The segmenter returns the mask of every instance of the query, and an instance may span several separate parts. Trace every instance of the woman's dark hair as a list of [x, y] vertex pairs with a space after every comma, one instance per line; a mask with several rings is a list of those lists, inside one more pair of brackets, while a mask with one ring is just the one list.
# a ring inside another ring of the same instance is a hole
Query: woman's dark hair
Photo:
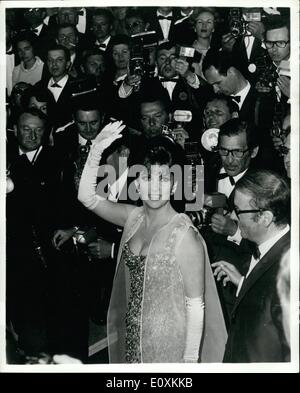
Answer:
[[176, 165], [183, 166], [185, 162], [185, 157], [184, 150], [175, 142], [169, 137], [165, 136], [156, 136], [145, 141], [145, 143], [143, 147], [140, 151], [138, 155], [138, 163], [149, 167], [156, 164], [161, 165], [166, 165], [169, 167]]
[[[170, 200], [172, 207], [178, 212], [184, 212], [186, 202], [184, 198], [182, 190], [184, 182], [183, 182], [184, 164], [186, 163], [186, 159], [184, 151], [180, 145], [173, 141], [170, 137], [164, 136], [157, 136], [150, 139], [146, 140], [138, 155], [137, 163], [144, 166], [149, 170], [151, 166], [156, 164], [161, 165], [166, 165], [170, 168], [177, 166], [181, 171], [181, 179], [178, 179], [178, 184], [175, 196], [171, 194]], [[171, 171], [173, 174], [178, 172]], [[180, 198], [177, 197], [179, 194]]]
[[17, 34], [13, 39], [13, 49], [16, 54], [17, 52], [17, 44], [22, 41], [25, 41], [29, 42], [33, 49], [33, 53], [35, 53], [35, 51], [37, 43], [37, 37], [34, 33], [29, 30], [25, 30]]

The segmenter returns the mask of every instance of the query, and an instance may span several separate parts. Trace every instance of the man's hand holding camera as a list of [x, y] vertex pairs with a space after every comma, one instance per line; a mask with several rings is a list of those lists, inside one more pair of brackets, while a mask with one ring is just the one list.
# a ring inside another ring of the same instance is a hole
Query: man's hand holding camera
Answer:
[[211, 227], [214, 232], [222, 235], [229, 236], [233, 236], [236, 232], [238, 228], [236, 221], [232, 220], [229, 216], [225, 216], [221, 214], [217, 213], [215, 213], [211, 218]]

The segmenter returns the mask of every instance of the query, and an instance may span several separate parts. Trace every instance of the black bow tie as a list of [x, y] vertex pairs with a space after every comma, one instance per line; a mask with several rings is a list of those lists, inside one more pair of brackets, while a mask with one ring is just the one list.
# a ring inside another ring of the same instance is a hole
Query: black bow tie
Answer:
[[103, 48], [105, 50], [107, 45], [105, 44], [101, 44], [95, 43], [95, 44], [99, 49]]
[[30, 31], [34, 33], [38, 33], [39, 30], [37, 29], [30, 29]]
[[253, 259], [259, 260], [261, 255], [261, 253], [258, 246], [254, 243], [251, 244], [251, 248], [252, 256], [255, 258]]
[[53, 87], [57, 88], [61, 88], [63, 87], [58, 84], [59, 83], [54, 83], [50, 86]]
[[166, 17], [162, 15], [159, 15], [157, 16], [158, 20], [167, 20], [172, 21], [173, 19], [173, 17], [172, 16], [168, 16]]
[[241, 101], [241, 96], [230, 96], [230, 98], [238, 103]]
[[14, 53], [13, 50], [10, 50], [5, 53], [8, 55], [12, 55]]
[[77, 12], [78, 16], [84, 16], [84, 11], [82, 10]]
[[174, 83], [178, 82], [178, 78], [163, 78], [165, 77], [158, 79], [162, 82], [176, 82]]
[[235, 185], [235, 181], [233, 177], [228, 175], [227, 173], [220, 173], [219, 175], [218, 173], [217, 179], [220, 180], [224, 179], [228, 177], [229, 177], [230, 182], [233, 187]]

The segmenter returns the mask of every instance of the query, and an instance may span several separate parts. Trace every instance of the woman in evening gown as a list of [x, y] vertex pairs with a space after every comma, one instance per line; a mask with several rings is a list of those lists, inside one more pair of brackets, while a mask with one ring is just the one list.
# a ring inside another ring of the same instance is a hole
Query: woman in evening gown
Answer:
[[107, 125], [99, 134], [89, 154], [80, 182], [78, 198], [89, 209], [102, 218], [124, 228], [119, 251], [115, 276], [108, 314], [109, 363], [169, 363], [192, 362], [222, 362], [227, 335], [221, 308], [204, 241], [186, 214], [177, 212], [172, 206], [171, 200], [176, 192], [177, 182], [170, 170], [171, 166], [183, 164], [181, 151], [176, 143], [165, 137], [156, 137], [149, 141], [142, 151], [140, 161], [143, 165], [140, 169], [135, 183], [139, 196], [144, 204], [140, 207], [112, 202], [96, 194], [96, 183], [99, 162], [103, 151], [116, 139], [122, 137], [121, 132], [124, 128], [120, 121]]

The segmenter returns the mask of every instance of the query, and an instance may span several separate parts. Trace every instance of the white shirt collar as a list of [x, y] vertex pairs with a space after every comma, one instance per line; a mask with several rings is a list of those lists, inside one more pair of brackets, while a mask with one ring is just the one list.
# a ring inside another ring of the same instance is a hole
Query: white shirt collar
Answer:
[[50, 79], [48, 83], [48, 88], [51, 88], [52, 84], [56, 83], [60, 85], [62, 87], [61, 90], [64, 88], [67, 82], [69, 76], [67, 73], [63, 78], [56, 82], [54, 81], [52, 77]]
[[35, 162], [42, 149], [42, 146], [39, 147], [39, 148], [29, 152], [26, 152], [26, 153], [22, 151], [20, 147], [19, 148], [19, 155], [27, 154], [26, 155], [27, 157], [30, 162], [33, 163], [33, 158]]
[[44, 23], [41, 24], [33, 29], [36, 30], [38, 31], [34, 33], [39, 36], [43, 27]]
[[100, 45], [101, 44], [106, 45], [106, 48], [111, 38], [111, 36], [109, 36], [105, 41], [101, 42], [100, 43], [97, 39], [96, 42], [96, 44]]
[[[78, 141], [81, 146], [86, 144], [87, 140], [88, 139], [86, 139], [79, 134], [78, 135]], [[93, 145], [93, 142], [94, 144], [95, 138], [91, 140]]]
[[248, 93], [250, 90], [251, 86], [248, 80], [247, 83], [245, 87], [240, 91], [237, 93], [232, 95], [232, 97], [239, 96], [240, 96], [240, 101], [238, 104], [240, 110], [242, 106]]
[[[246, 170], [239, 174], [235, 176], [233, 176], [234, 182], [235, 184], [232, 185], [228, 176], [223, 179], [218, 180], [217, 188], [218, 192], [225, 194], [228, 199], [230, 195], [235, 187], [236, 182], [241, 178], [243, 177], [247, 170], [246, 168]], [[220, 171], [220, 174], [226, 173], [225, 169], [222, 167]]]
[[277, 242], [287, 233], [288, 233], [290, 229], [290, 225], [286, 225], [286, 227], [278, 232], [278, 233], [258, 246], [258, 248], [260, 252], [260, 258], [256, 259], [252, 256], [250, 263], [249, 269], [246, 275], [246, 279], [248, 277], [251, 272], [254, 268], [267, 253], [275, 244]]

